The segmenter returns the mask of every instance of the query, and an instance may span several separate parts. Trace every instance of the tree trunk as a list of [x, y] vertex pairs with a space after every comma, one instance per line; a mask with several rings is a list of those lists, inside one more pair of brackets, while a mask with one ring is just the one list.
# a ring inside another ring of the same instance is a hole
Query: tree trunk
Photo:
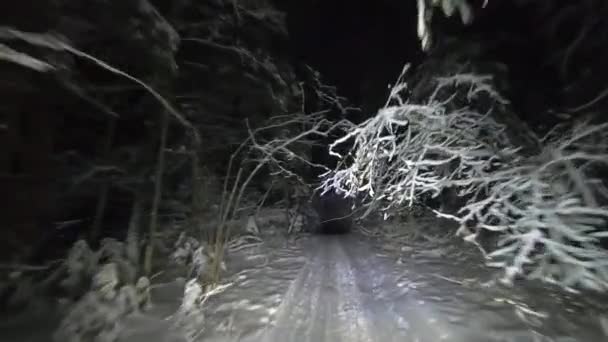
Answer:
[[141, 190], [139, 186], [134, 196], [131, 214], [127, 234], [127, 257], [132, 264], [139, 269], [140, 263], [140, 251], [139, 240], [143, 209], [143, 198]]
[[[99, 239], [107, 205], [109, 192], [111, 185], [111, 181], [107, 180], [101, 184], [97, 201], [95, 214], [91, 228], [89, 239], [90, 243], [93, 243]], [[106, 130], [107, 131], [106, 140], [104, 144], [102, 152], [103, 158], [107, 160], [110, 154], [116, 128], [116, 119], [108, 119]]]
[[169, 118], [169, 114], [167, 111], [163, 111], [161, 121], [160, 144], [158, 152], [158, 159], [155, 180], [155, 184], [154, 197], [151, 210], [148, 239], [144, 262], [144, 272], [147, 276], [151, 275], [154, 246], [154, 242], [158, 221], [158, 210], [162, 196], [162, 185], [165, 162], [165, 152]]
[[203, 195], [204, 191], [200, 166], [200, 160], [198, 154], [198, 146], [193, 146], [193, 150], [191, 154], [192, 172], [192, 188], [191, 219], [191, 228], [199, 233], [199, 238], [203, 241], [211, 242], [211, 236], [209, 236], [209, 232], [204, 232], [202, 225], [202, 218], [203, 202], [204, 200]]

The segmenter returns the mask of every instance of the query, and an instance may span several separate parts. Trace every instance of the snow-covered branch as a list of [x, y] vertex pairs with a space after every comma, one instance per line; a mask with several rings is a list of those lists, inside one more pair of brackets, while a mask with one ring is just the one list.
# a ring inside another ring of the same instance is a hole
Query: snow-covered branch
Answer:
[[[413, 103], [406, 98], [408, 88], [401, 74], [386, 104], [375, 116], [353, 128], [331, 145], [331, 153], [342, 159], [339, 168], [325, 173], [323, 191], [335, 190], [350, 198], [364, 194], [364, 205], [384, 211], [385, 215], [429, 196], [437, 197], [447, 189], [454, 189], [464, 204], [455, 214], [436, 211], [441, 216], [456, 220], [460, 225], [457, 233], [479, 246], [490, 265], [505, 268], [504, 280], [509, 283], [519, 276], [538, 278], [568, 287], [583, 287], [608, 291], [608, 253], [600, 244], [600, 239], [608, 237], [605, 228], [608, 222], [608, 190], [600, 175], [608, 168], [608, 124], [595, 124], [588, 119], [570, 127], [557, 127], [541, 140], [541, 152], [532, 156], [523, 155], [516, 143], [509, 140], [504, 125], [494, 119], [498, 115], [492, 109], [486, 113], [477, 112], [470, 104], [481, 97], [500, 106], [507, 103], [493, 87], [491, 77], [471, 74], [457, 74], [434, 79], [435, 89], [424, 103]], [[476, 241], [483, 230], [497, 232], [501, 237], [496, 250], [487, 251]], [[346, 154], [337, 152], [338, 146], [352, 146]], [[459, 105], [464, 97], [468, 105]]]
[[491, 182], [487, 197], [478, 201], [471, 201], [460, 210], [462, 228], [467, 222], [478, 221], [481, 228], [504, 232], [498, 249], [486, 256], [492, 260], [491, 265], [506, 268], [505, 280], [510, 283], [517, 275], [526, 275], [532, 278], [538, 278], [568, 287], [582, 287], [608, 291], [608, 252], [600, 246], [600, 238], [606, 236], [605, 228], [608, 221], [608, 207], [599, 205], [608, 199], [603, 180], [599, 178], [599, 172], [608, 166], [608, 136], [605, 132], [608, 125], [593, 125], [588, 121], [582, 121], [566, 132], [554, 133], [545, 139], [545, 148], [539, 156], [522, 160], [519, 165], [510, 165], [495, 173], [485, 181]]
[[[416, 104], [404, 99], [403, 93], [407, 92], [407, 85], [401, 76], [385, 106], [375, 116], [360, 124], [330, 146], [331, 153], [350, 165], [327, 173], [323, 186], [325, 190], [332, 188], [352, 197], [361, 192], [366, 192], [373, 201], [383, 201], [387, 203], [385, 209], [411, 204], [424, 193], [436, 197], [446, 188], [453, 186], [458, 182], [485, 177], [489, 170], [496, 168], [503, 159], [513, 154], [516, 150], [507, 147], [508, 139], [504, 133], [504, 127], [498, 123], [487, 113], [479, 113], [467, 107], [451, 110], [446, 105], [452, 97], [445, 99], [440, 96], [446, 89], [463, 84], [468, 87], [467, 98], [473, 99], [483, 93], [498, 102], [505, 102], [492, 87], [490, 77], [465, 74], [436, 79], [437, 87], [426, 103]], [[350, 155], [344, 156], [335, 151], [339, 145], [353, 142]]]

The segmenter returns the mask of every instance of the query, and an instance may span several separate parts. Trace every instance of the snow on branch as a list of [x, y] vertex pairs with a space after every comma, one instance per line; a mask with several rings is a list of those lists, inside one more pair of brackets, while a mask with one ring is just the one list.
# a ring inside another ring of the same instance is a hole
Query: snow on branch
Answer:
[[[538, 155], [525, 156], [505, 132], [505, 126], [495, 120], [493, 110], [481, 114], [470, 105], [480, 96], [500, 105], [508, 102], [493, 88], [491, 76], [460, 74], [435, 79], [435, 89], [424, 103], [413, 103], [407, 99], [408, 86], [404, 80], [405, 69], [392, 90], [386, 105], [373, 117], [355, 127], [331, 144], [331, 153], [342, 160], [338, 168], [327, 172], [322, 185], [324, 191], [334, 190], [346, 196], [364, 197], [363, 204], [371, 209], [379, 208], [386, 215], [404, 206], [411, 206], [426, 196], [436, 197], [449, 188], [453, 189], [465, 203], [456, 214], [436, 213], [459, 222], [458, 234], [479, 247], [490, 265], [505, 269], [504, 282], [511, 283], [518, 277], [538, 278], [570, 288], [581, 287], [608, 291], [608, 253], [600, 244], [600, 239], [608, 237], [606, 230], [608, 222], [608, 190], [601, 176], [608, 168], [608, 124], [594, 124], [589, 119], [570, 127], [557, 127], [539, 141], [544, 145]], [[502, 236], [495, 251], [485, 251], [476, 240], [483, 230], [496, 232]], [[347, 145], [348, 154], [336, 152], [341, 145]], [[463, 92], [468, 103], [461, 106]]]
[[[353, 197], [360, 192], [366, 193], [372, 201], [386, 201], [385, 210], [411, 204], [423, 194], [439, 195], [443, 189], [454, 186], [456, 181], [484, 177], [490, 169], [496, 168], [501, 162], [500, 155], [512, 155], [516, 150], [507, 148], [508, 139], [504, 133], [504, 127], [492, 119], [489, 113], [479, 113], [467, 107], [448, 111], [447, 105], [453, 98], [443, 99], [440, 95], [444, 89], [463, 84], [468, 87], [468, 98], [473, 99], [483, 92], [498, 102], [505, 102], [492, 87], [490, 77], [465, 74], [436, 79], [436, 89], [424, 104], [410, 103], [404, 96], [408, 88], [404, 80], [405, 68], [397, 83], [393, 88], [386, 104], [375, 116], [360, 124], [330, 145], [330, 153], [350, 165], [327, 173], [323, 186], [325, 191], [332, 188], [345, 195]], [[351, 143], [353, 147], [347, 156], [336, 152], [338, 146]]]
[[604, 181], [598, 176], [608, 167], [608, 124], [592, 125], [590, 121], [582, 121], [559, 135], [556, 130], [544, 139], [545, 147], [540, 155], [520, 161], [520, 165], [507, 167], [493, 174], [485, 182], [492, 182], [488, 197], [478, 201], [471, 201], [460, 210], [462, 224], [472, 220], [482, 223], [481, 228], [504, 232], [498, 249], [487, 255], [493, 266], [505, 268], [505, 282], [510, 283], [519, 275], [545, 280], [570, 288], [581, 287], [603, 291], [608, 290], [608, 253], [600, 244], [600, 238], [607, 236], [605, 228], [608, 223], [608, 207], [599, 205], [608, 199]]

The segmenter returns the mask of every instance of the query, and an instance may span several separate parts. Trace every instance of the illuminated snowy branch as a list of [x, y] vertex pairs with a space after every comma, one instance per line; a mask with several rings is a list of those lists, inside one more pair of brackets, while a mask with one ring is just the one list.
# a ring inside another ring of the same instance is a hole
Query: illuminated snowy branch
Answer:
[[[518, 276], [537, 278], [571, 288], [582, 287], [608, 291], [608, 252], [600, 246], [600, 239], [608, 237], [605, 227], [608, 223], [608, 190], [600, 175], [608, 170], [608, 124], [594, 125], [589, 120], [580, 122], [572, 128], [557, 127], [545, 137], [539, 140], [543, 147], [538, 155], [526, 156], [508, 139], [503, 125], [494, 120], [493, 112], [480, 113], [466, 106], [457, 105], [463, 97], [470, 102], [481, 96], [497, 104], [507, 103], [494, 89], [490, 77], [470, 74], [461, 74], [435, 79], [435, 89], [424, 103], [416, 104], [405, 99], [408, 89], [402, 74], [384, 107], [373, 117], [353, 128], [331, 145], [331, 153], [341, 159], [340, 167], [325, 174], [323, 191], [335, 190], [349, 197], [364, 195], [364, 205], [369, 206], [368, 212], [378, 208], [386, 214], [420, 200], [424, 195], [437, 196], [450, 187], [466, 202], [456, 214], [436, 213], [459, 222], [458, 234], [477, 245], [492, 266], [505, 268], [504, 280], [509, 284]], [[498, 232], [501, 238], [495, 251], [485, 251], [476, 239], [483, 230]], [[347, 154], [335, 152], [343, 143], [352, 147]]]
[[[568, 287], [583, 287], [601, 290], [608, 290], [608, 252], [600, 246], [600, 238], [608, 236], [607, 232], [599, 230], [608, 223], [608, 208], [599, 206], [598, 203], [606, 203], [608, 193], [598, 173], [608, 167], [608, 124], [592, 126], [589, 121], [583, 121], [567, 132], [553, 132], [543, 140], [546, 145], [542, 154], [533, 158], [522, 159], [518, 165], [511, 164], [478, 183], [489, 186], [488, 196], [482, 199], [470, 201], [460, 212], [461, 232], [466, 231], [467, 223], [478, 222], [478, 227], [504, 233], [497, 250], [487, 254], [492, 266], [505, 268], [505, 280], [510, 283], [517, 275], [525, 275], [531, 278], [538, 278]], [[479, 230], [468, 236], [472, 240], [478, 235]]]
[[[388, 205], [383, 209], [397, 208], [405, 204], [410, 205], [423, 194], [439, 195], [443, 189], [454, 186], [456, 181], [482, 177], [500, 164], [501, 157], [512, 155], [515, 151], [504, 146], [508, 140], [503, 132], [505, 128], [486, 114], [479, 113], [466, 107], [453, 110], [448, 109], [452, 96], [445, 99], [439, 94], [453, 86], [467, 85], [468, 89], [467, 98], [473, 99], [483, 93], [498, 102], [506, 102], [491, 86], [491, 77], [463, 74], [437, 79], [435, 91], [424, 104], [413, 104], [402, 97], [408, 86], [403, 80], [406, 67], [386, 104], [374, 117], [364, 122], [333, 143], [330, 148], [332, 154], [350, 165], [327, 173], [323, 186], [325, 190], [332, 188], [351, 198], [362, 191], [373, 201], [384, 201]], [[337, 147], [353, 140], [352, 152], [346, 157], [335, 151]]]

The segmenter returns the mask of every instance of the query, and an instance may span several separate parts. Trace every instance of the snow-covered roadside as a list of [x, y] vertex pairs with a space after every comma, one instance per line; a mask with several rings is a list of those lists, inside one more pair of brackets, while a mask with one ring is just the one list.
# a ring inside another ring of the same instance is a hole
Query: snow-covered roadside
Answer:
[[238, 340], [249, 332], [262, 330], [273, 318], [285, 292], [290, 283], [305, 262], [303, 243], [310, 238], [306, 235], [287, 235], [275, 226], [283, 219], [282, 214], [277, 212], [276, 215], [267, 215], [257, 220], [260, 224], [259, 233], [260, 243], [236, 245], [226, 256], [226, 270], [222, 277], [219, 293], [206, 297], [204, 303], [188, 317], [179, 317], [179, 309], [188, 280], [184, 278], [162, 284], [153, 285], [152, 294], [153, 308], [144, 315], [135, 315], [130, 317], [119, 341], [140, 342], [168, 342], [187, 341], [186, 335], [195, 336], [195, 340], [206, 341], [210, 340], [227, 341]]

